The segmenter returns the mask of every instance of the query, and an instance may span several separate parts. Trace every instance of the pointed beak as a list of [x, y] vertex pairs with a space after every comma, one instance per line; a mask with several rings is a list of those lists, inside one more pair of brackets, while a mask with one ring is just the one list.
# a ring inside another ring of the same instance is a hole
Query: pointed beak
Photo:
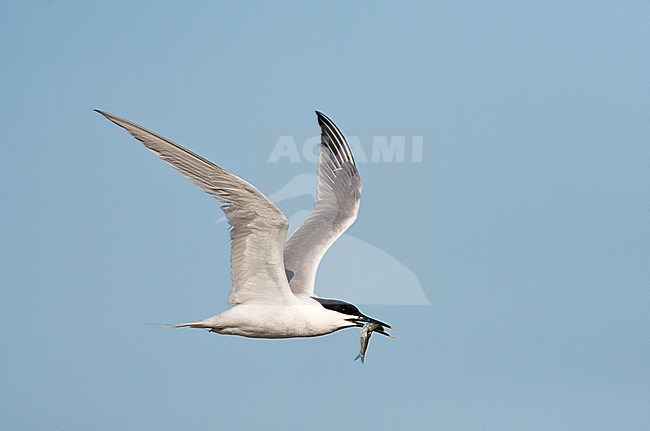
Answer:
[[384, 327], [379, 327], [381, 328], [374, 332], [376, 332], [380, 334], [394, 339], [396, 337], [386, 332]]
[[346, 319], [354, 323], [359, 327], [363, 327], [366, 323], [373, 323], [379, 325], [380, 327], [374, 331], [381, 334], [391, 338], [395, 338], [393, 336], [386, 332], [386, 328], [393, 330], [392, 326], [385, 323], [376, 319], [366, 316], [362, 314], [358, 318], [350, 319]]
[[[359, 320], [360, 322], [369, 323], [374, 323], [379, 325], [382, 327], [381, 330], [387, 328], [392, 330], [393, 328], [389, 325], [385, 323], [370, 317], [363, 315], [361, 315]], [[379, 330], [375, 332], [382, 332]]]

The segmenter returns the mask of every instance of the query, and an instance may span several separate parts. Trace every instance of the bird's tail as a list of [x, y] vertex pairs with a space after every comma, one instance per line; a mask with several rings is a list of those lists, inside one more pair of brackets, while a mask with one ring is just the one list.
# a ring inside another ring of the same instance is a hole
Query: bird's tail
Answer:
[[175, 328], [187, 327], [203, 329], [212, 329], [213, 325], [207, 320], [209, 319], [204, 319], [204, 320], [192, 322], [185, 322], [181, 323], [169, 324], [165, 325], [168, 327]]

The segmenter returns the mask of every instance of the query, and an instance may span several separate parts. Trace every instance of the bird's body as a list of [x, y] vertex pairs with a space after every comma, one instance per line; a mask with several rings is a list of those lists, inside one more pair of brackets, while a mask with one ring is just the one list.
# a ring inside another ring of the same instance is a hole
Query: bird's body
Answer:
[[328, 334], [344, 328], [359, 327], [371, 321], [381, 326], [376, 332], [388, 335], [383, 329], [391, 326], [364, 315], [353, 305], [343, 301], [319, 298], [314, 292], [316, 272], [323, 256], [330, 247], [356, 219], [360, 203], [361, 181], [351, 151], [341, 132], [328, 117], [317, 112], [322, 137], [319, 153], [317, 184], [317, 199], [311, 214], [287, 241], [288, 221], [284, 214], [258, 190], [249, 183], [198, 155], [169, 140], [125, 119], [100, 111], [96, 111], [125, 130], [199, 187], [224, 204], [222, 208], [231, 227], [231, 265], [233, 285], [229, 298], [232, 308], [202, 320], [169, 325], [175, 327], [189, 327], [207, 329], [214, 333], [255, 338], [278, 338], [311, 337]]
[[197, 322], [190, 322], [171, 325], [175, 327], [185, 327], [204, 328], [216, 333], [227, 335], [235, 335], [253, 338], [281, 338], [312, 337], [329, 334], [343, 328], [356, 326], [338, 313], [323, 307], [314, 300], [306, 301], [288, 305], [246, 304], [237, 305], [221, 313]]

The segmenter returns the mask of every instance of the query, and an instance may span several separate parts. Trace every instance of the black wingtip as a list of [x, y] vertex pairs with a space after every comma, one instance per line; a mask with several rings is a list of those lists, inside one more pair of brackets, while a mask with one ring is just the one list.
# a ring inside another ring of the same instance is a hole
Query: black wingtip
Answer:
[[327, 121], [332, 122], [326, 115], [321, 112], [317, 110], [314, 112], [317, 114], [317, 118], [320, 125], [323, 121]]

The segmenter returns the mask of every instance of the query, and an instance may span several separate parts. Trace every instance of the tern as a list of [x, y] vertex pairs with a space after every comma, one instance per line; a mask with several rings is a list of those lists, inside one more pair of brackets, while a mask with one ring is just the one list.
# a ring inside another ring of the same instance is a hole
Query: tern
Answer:
[[186, 327], [206, 329], [214, 333], [255, 338], [285, 338], [322, 336], [345, 328], [362, 327], [367, 324], [378, 325], [377, 332], [390, 337], [385, 328], [393, 329], [390, 325], [365, 315], [354, 305], [341, 300], [320, 298], [313, 292], [319, 264], [327, 250], [356, 220], [359, 208], [362, 183], [352, 154], [346, 139], [336, 125], [325, 115], [316, 111], [321, 133], [317, 174], [317, 189], [316, 200], [309, 218], [287, 239], [288, 219], [272, 202], [253, 185], [200, 156], [167, 139], [128, 120], [96, 109], [100, 114], [126, 131], [200, 188], [222, 203], [221, 207], [230, 225], [232, 288], [228, 299], [232, 307], [216, 315], [200, 320], [168, 325], [172, 327]]

